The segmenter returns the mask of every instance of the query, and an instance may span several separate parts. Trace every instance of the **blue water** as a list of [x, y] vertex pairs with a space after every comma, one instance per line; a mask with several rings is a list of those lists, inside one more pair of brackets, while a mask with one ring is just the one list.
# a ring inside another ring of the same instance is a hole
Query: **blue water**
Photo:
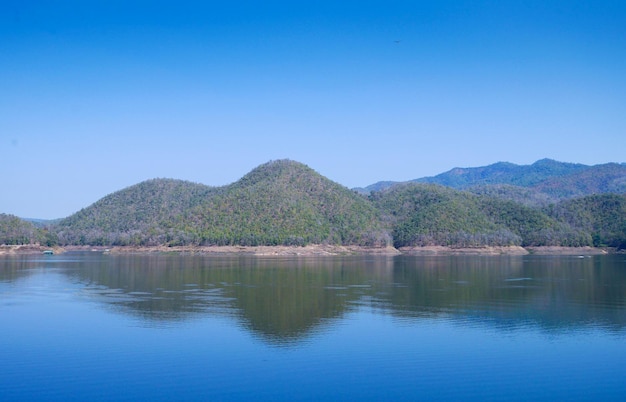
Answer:
[[121, 256], [86, 253], [46, 257], [30, 256], [0, 258], [0, 365], [0, 399], [4, 401], [91, 400], [491, 400], [623, 400], [626, 390], [626, 256], [562, 257], [362, 257], [282, 258], [174, 256]]

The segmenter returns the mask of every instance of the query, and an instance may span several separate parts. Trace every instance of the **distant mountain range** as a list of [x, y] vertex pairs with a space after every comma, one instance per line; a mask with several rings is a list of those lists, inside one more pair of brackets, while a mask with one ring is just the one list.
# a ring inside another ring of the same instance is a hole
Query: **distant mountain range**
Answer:
[[549, 159], [542, 159], [530, 165], [518, 165], [506, 162], [500, 162], [483, 167], [463, 168], [455, 168], [435, 176], [420, 178], [404, 182], [382, 181], [363, 188], [354, 189], [365, 194], [375, 191], [380, 191], [395, 185], [412, 182], [437, 184], [448, 187], [482, 193], [496, 191], [488, 187], [499, 188], [501, 193], [510, 193], [512, 197], [536, 198], [542, 202], [549, 200], [554, 201], [562, 199], [602, 193], [626, 193], [626, 164], [610, 163], [590, 166], [581, 164], [559, 162]]
[[271, 161], [256, 168], [236, 182], [227, 186], [215, 187], [174, 179], [152, 179], [113, 193], [67, 218], [49, 222], [31, 222], [0, 213], [0, 244], [92, 245], [163, 245], [167, 246], [188, 245], [280, 245], [333, 244], [381, 247], [391, 245], [398, 247], [441, 245], [456, 247], [495, 246], [605, 246], [626, 249], [626, 165], [613, 163], [593, 166], [563, 163], [545, 159], [528, 166], [500, 163], [478, 168], [455, 169], [437, 176], [403, 183], [383, 182], [358, 190], [351, 190], [324, 177], [307, 166], [291, 160]]

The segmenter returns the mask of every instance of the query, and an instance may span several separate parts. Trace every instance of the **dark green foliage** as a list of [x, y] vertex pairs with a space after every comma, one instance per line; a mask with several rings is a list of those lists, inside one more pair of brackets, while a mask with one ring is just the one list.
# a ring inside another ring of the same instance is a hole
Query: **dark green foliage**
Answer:
[[572, 226], [580, 230], [590, 234], [593, 240], [593, 245], [598, 247], [605, 246], [614, 247], [622, 249], [626, 248], [626, 195], [607, 194], [588, 196], [562, 202], [548, 209], [550, 214], [560, 220], [568, 223]]

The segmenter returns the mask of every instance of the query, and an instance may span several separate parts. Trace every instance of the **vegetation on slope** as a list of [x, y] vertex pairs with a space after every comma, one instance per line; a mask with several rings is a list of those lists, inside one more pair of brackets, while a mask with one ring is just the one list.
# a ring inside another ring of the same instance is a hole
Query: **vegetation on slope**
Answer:
[[380, 210], [385, 213], [392, 227], [392, 234], [395, 247], [436, 245], [457, 246], [502, 245], [519, 245], [522, 241], [520, 237], [512, 232], [503, 225], [495, 222], [481, 210], [478, 197], [470, 193], [451, 189], [442, 186], [425, 184], [408, 184], [394, 187], [389, 190], [371, 195], [371, 199]]
[[203, 185], [174, 179], [153, 179], [135, 185], [109, 195], [86, 208], [60, 221], [54, 226], [61, 244], [100, 245], [152, 245], [165, 244], [172, 236], [171, 232], [172, 226], [170, 222], [172, 218], [197, 205], [216, 192], [213, 188]]
[[34, 224], [13, 215], [5, 214], [0, 214], [0, 244], [9, 245], [41, 244], [47, 246], [53, 246], [57, 244], [56, 234], [45, 228], [37, 228]]
[[531, 246], [587, 246], [593, 244], [590, 232], [584, 228], [577, 226], [573, 227], [571, 222], [558, 220], [538, 208], [527, 206], [517, 202], [496, 197], [474, 194], [437, 185], [414, 184], [399, 185], [383, 192], [371, 194], [371, 199], [386, 215], [391, 225], [395, 247], [436, 245], [457, 246], [512, 245]]
[[289, 161], [273, 161], [257, 168], [232, 185], [216, 188], [182, 181], [161, 179], [147, 181], [112, 194], [58, 223], [56, 227], [61, 244], [122, 245], [301, 245], [313, 243], [372, 245], [384, 245], [391, 242], [379, 221], [377, 212], [366, 199], [327, 179], [300, 163]]
[[626, 248], [626, 195], [608, 194], [600, 194], [564, 201], [547, 209], [551, 215], [590, 235], [594, 246], [601, 247], [607, 246], [622, 249]]
[[467, 191], [477, 195], [507, 200], [530, 207], [545, 207], [558, 201], [558, 200], [533, 188], [522, 187], [505, 184], [493, 184], [491, 185], [478, 185], [467, 188]]
[[38, 229], [31, 223], [25, 221], [15, 216], [7, 214], [0, 214], [0, 244], [17, 245], [36, 243], [39, 237]]
[[569, 223], [559, 221], [537, 208], [533, 208], [513, 201], [484, 196], [479, 199], [479, 207], [494, 223], [505, 227], [516, 235], [520, 237], [522, 246], [557, 246], [578, 247], [592, 245], [590, 233], [572, 227]]
[[345, 244], [379, 246], [391, 243], [387, 233], [383, 230], [377, 212], [367, 199], [324, 177], [303, 164], [287, 160], [278, 160], [259, 166], [240, 180], [224, 189], [221, 193], [186, 214], [181, 221], [188, 227], [192, 227], [194, 235], [190, 240], [194, 243], [213, 245], [303, 245], [310, 243]]
[[[143, 182], [109, 195], [68, 218], [39, 227], [11, 215], [0, 215], [0, 244], [83, 245], [287, 245], [328, 244], [379, 246], [392, 244], [396, 247], [434, 245], [465, 247], [492, 245], [551, 246], [604, 246], [626, 248], [626, 195], [610, 194], [594, 195], [559, 201], [547, 195], [548, 191], [505, 184], [475, 186], [466, 191], [434, 184], [416, 183], [400, 184], [365, 197], [329, 180], [303, 164], [287, 160], [280, 160], [261, 165], [233, 184], [217, 188], [178, 180], [156, 179]], [[583, 166], [544, 160], [533, 165], [535, 177], [526, 180], [535, 183], [550, 171], [570, 172], [552, 187], [545, 179], [540, 185], [562, 189], [573, 186], [569, 193], [620, 189], [623, 165], [611, 164], [597, 166], [590, 170]], [[503, 175], [513, 177], [518, 167], [511, 164], [497, 164]], [[590, 172], [596, 172], [600, 177], [593, 177]]]

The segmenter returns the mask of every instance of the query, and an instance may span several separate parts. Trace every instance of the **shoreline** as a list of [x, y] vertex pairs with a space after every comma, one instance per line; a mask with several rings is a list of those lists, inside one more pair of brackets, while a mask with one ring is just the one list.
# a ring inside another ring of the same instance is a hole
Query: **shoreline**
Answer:
[[395, 256], [399, 255], [416, 256], [446, 256], [455, 255], [482, 256], [557, 255], [600, 255], [609, 254], [616, 251], [602, 248], [586, 247], [566, 247], [548, 246], [536, 247], [504, 246], [467, 247], [463, 248], [438, 246], [402, 247], [398, 249], [391, 247], [373, 247], [330, 245], [284, 246], [133, 246], [114, 246], [110, 247], [98, 246], [82, 246], [48, 247], [37, 245], [0, 245], [0, 255], [42, 254], [46, 251], [50, 251], [54, 254], [60, 254], [68, 252], [105, 252], [113, 254], [137, 254], [170, 253], [210, 255], [240, 255], [263, 256], [333, 256], [364, 255]]
[[511, 246], [495, 246], [473, 247], [465, 247], [429, 246], [421, 246], [417, 247], [403, 247], [398, 250], [404, 255], [480, 255], [484, 256], [493, 255], [556, 255], [600, 255], [612, 253], [603, 248], [598, 248], [586, 246], [582, 247], [544, 246], [531, 247]]
[[29, 244], [27, 245], [0, 245], [0, 256], [5, 255], [20, 255], [37, 254], [41, 254], [45, 251], [51, 251], [55, 254], [61, 254], [69, 250], [65, 248], [56, 246], [54, 247], [46, 247], [35, 244]]
[[216, 255], [235, 255], [233, 254], [260, 256], [330, 256], [353, 255], [400, 255], [399, 251], [392, 247], [382, 247], [376, 248], [372, 247], [329, 245], [309, 245], [305, 246], [176, 246], [172, 247], [164, 246], [156, 246], [142, 247], [128, 246], [112, 247], [109, 252], [113, 254], [136, 253], [172, 253], [193, 254]]

